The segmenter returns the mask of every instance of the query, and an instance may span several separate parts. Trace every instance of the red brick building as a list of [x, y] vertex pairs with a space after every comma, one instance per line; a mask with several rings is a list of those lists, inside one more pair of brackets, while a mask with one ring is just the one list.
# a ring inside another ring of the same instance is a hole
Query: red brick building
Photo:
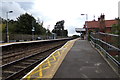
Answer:
[[97, 31], [104, 32], [111, 32], [111, 29], [113, 24], [117, 24], [119, 22], [116, 20], [105, 20], [105, 15], [104, 15], [100, 14], [102, 15], [98, 18], [98, 21], [92, 20], [94, 21], [86, 21], [84, 27], [85, 28], [87, 29], [88, 27], [88, 31], [91, 30], [97, 32], [95, 31], [99, 32]]

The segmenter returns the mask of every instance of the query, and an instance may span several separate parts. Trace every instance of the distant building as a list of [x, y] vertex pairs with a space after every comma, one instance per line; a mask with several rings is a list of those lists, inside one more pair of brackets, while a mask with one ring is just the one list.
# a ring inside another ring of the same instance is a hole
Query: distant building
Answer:
[[88, 31], [91, 30], [97, 32], [111, 32], [112, 25], [114, 24], [118, 24], [118, 21], [116, 20], [105, 20], [105, 16], [106, 15], [102, 14], [101, 15], [98, 19], [98, 21], [95, 20], [91, 21], [86, 21], [84, 27], [86, 30], [88, 27]]

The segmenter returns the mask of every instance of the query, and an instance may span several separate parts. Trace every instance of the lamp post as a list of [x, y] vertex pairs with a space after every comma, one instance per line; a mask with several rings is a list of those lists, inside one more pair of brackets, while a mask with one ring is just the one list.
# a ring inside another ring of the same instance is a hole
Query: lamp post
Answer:
[[34, 21], [32, 21], [32, 40], [36, 39], [35, 38], [35, 37], [34, 34], [35, 36], [34, 31], [35, 33]]
[[46, 35], [47, 39], [49, 39], [49, 31], [50, 25], [47, 26]]
[[32, 27], [32, 40], [34, 40], [34, 37], [35, 27]]
[[7, 12], [6, 13], [7, 20], [6, 27], [6, 42], [9, 42], [9, 36], [8, 23], [8, 13], [12, 13], [14, 11], [9, 11]]
[[[88, 27], [86, 22], [86, 39], [88, 39]], [[86, 15], [86, 21], [88, 21], [88, 14], [80, 14], [83, 15], [81, 16]]]

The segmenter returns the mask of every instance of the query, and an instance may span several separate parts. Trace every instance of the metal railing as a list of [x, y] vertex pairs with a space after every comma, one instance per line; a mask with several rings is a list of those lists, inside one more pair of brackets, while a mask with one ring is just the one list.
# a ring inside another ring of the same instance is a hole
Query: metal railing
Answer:
[[[120, 71], [120, 36], [118, 35], [111, 34], [105, 33], [104, 33], [98, 32], [100, 33], [91, 33], [90, 35], [90, 39], [93, 44], [94, 44], [94, 46], [102, 52], [103, 52], [106, 58], [108, 59], [109, 58], [118, 68], [118, 70]], [[117, 73], [120, 73], [120, 72], [119, 72]]]

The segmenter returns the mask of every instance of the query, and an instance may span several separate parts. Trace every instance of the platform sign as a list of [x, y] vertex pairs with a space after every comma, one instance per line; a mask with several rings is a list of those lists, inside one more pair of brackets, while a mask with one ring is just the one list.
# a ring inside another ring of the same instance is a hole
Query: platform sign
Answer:
[[86, 31], [85, 28], [75, 28], [75, 31], [78, 32], [85, 32]]

